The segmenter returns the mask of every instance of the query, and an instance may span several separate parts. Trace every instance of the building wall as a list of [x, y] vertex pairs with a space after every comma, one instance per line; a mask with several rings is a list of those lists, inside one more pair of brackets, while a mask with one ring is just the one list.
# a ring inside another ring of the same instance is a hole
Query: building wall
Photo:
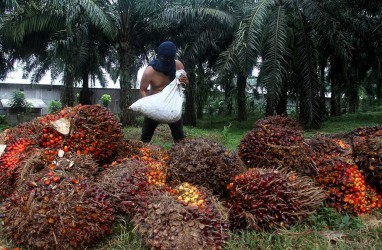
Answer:
[[[11, 99], [13, 91], [23, 91], [26, 98], [33, 98], [42, 99], [47, 106], [48, 107], [41, 110], [43, 115], [48, 113], [48, 108], [51, 101], [53, 100], [60, 101], [61, 92], [64, 86], [58, 85], [53, 85], [31, 84], [22, 84], [0, 83], [0, 99]], [[110, 110], [114, 113], [119, 113], [120, 111], [119, 105], [120, 97], [120, 89], [100, 88], [91, 88], [92, 93], [92, 103], [95, 104], [100, 103], [99, 100], [103, 94], [109, 94], [112, 100], [109, 106]], [[137, 100], [139, 97], [139, 90], [135, 89], [133, 91], [133, 100]], [[75, 95], [80, 92], [81, 88], [74, 88]], [[0, 114], [2, 110], [0, 106]]]

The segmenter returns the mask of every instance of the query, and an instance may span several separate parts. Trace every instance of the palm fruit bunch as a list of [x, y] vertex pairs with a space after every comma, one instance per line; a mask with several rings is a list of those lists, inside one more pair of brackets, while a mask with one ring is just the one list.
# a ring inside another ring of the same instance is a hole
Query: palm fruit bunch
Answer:
[[173, 189], [151, 196], [147, 207], [135, 215], [133, 219], [138, 233], [150, 249], [221, 249], [224, 243], [228, 238], [228, 218], [224, 208], [219, 203], [204, 192], [189, 184], [184, 183]]
[[353, 156], [355, 162], [365, 174], [367, 182], [373, 187], [377, 189], [380, 192], [382, 192], [382, 132], [382, 126], [377, 126], [373, 127], [364, 127], [355, 129], [351, 134], [351, 137], [353, 149]]
[[283, 118], [285, 122], [281, 122], [279, 117], [276, 115], [276, 121], [280, 123], [278, 126], [275, 122], [271, 122], [273, 117], [268, 117], [265, 121], [259, 120], [254, 126], [254, 128], [241, 139], [238, 149], [238, 155], [249, 168], [285, 168], [299, 173], [305, 175], [314, 175], [316, 171], [311, 156], [310, 150], [306, 145], [301, 131], [288, 123], [293, 123], [293, 120], [289, 121], [289, 118]]
[[23, 162], [33, 150], [33, 141], [29, 139], [20, 138], [12, 141], [5, 149], [4, 153], [0, 157], [0, 200], [2, 200], [10, 195], [10, 193], [14, 190], [17, 179]]
[[155, 185], [162, 186], [166, 185], [166, 175], [168, 167], [167, 162], [169, 158], [168, 152], [165, 150], [163, 148], [148, 144], [141, 147], [136, 148], [136, 153], [129, 158], [142, 161], [146, 167], [150, 170], [148, 174], [149, 182], [150, 183]]
[[68, 175], [61, 171], [51, 171], [47, 168], [38, 173], [29, 176], [30, 178], [18, 186], [11, 196], [4, 201], [1, 208], [3, 216], [2, 222], [3, 224], [2, 230], [4, 235], [16, 244], [29, 249], [85, 249], [95, 244], [111, 233], [111, 228], [114, 221], [114, 214], [108, 194], [96, 187], [86, 179], [81, 179], [71, 175]]
[[382, 202], [382, 197], [371, 187], [367, 184], [361, 171], [359, 170], [357, 165], [347, 163], [347, 162], [339, 160], [323, 160], [317, 163], [319, 171], [315, 181], [326, 191], [328, 197], [326, 200], [326, 204], [331, 207], [334, 208], [340, 212], [345, 212], [355, 214], [369, 213], [375, 209], [381, 208]]
[[352, 148], [350, 142], [345, 138], [339, 138], [328, 136], [318, 135], [306, 141], [310, 148], [313, 155], [312, 157], [315, 162], [316, 159], [320, 160], [325, 159], [340, 159], [345, 160], [350, 163], [353, 163]]
[[305, 218], [317, 209], [322, 203], [325, 198], [325, 194], [323, 190], [315, 185], [309, 177], [296, 175], [297, 172], [282, 170], [259, 168], [253, 168], [235, 177], [233, 182], [228, 185], [227, 189], [229, 190], [230, 198], [227, 205], [230, 212], [230, 218], [233, 229], [240, 230], [246, 229], [263, 230], [289, 226], [296, 222]]
[[34, 142], [32, 143], [38, 145], [41, 137], [43, 133], [43, 128], [48, 127], [49, 127], [51, 122], [55, 121], [59, 118], [58, 115], [52, 114], [47, 114], [47, 115], [35, 118], [31, 121], [23, 123], [20, 124], [13, 128], [6, 130], [5, 139], [5, 143], [7, 144], [11, 144], [16, 140], [23, 138]]
[[255, 126], [271, 125], [275, 126], [284, 127], [297, 130], [302, 130], [302, 129], [297, 120], [292, 118], [287, 117], [284, 115], [275, 115], [273, 116], [268, 116], [258, 120], [255, 124]]
[[97, 162], [103, 163], [111, 161], [113, 157], [124, 138], [121, 125], [118, 120], [110, 110], [99, 105], [77, 105], [79, 106], [66, 108], [60, 111], [60, 119], [62, 119], [63, 123], [68, 123], [69, 129], [68, 136], [61, 145], [64, 150], [74, 152], [77, 154], [91, 154]]
[[147, 200], [147, 195], [159, 187], [150, 183], [149, 178], [150, 169], [145, 166], [141, 161], [129, 159], [124, 159], [114, 162], [103, 171], [97, 178], [96, 182], [99, 187], [111, 194], [113, 203], [115, 208], [119, 213], [129, 215], [135, 214], [137, 210], [146, 206]]
[[226, 194], [226, 185], [232, 181], [233, 177], [245, 171], [245, 166], [236, 154], [231, 152], [221, 145], [217, 143], [204, 139], [186, 139], [174, 145], [169, 151], [168, 174], [169, 182], [176, 185], [177, 183], [186, 182], [207, 188], [217, 195], [222, 195]]

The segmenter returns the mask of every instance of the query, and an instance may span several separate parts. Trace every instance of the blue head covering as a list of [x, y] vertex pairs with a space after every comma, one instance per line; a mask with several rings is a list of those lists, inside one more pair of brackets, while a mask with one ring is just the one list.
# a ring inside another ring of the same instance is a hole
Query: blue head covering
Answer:
[[158, 58], [154, 60], [149, 63], [149, 66], [151, 66], [157, 71], [169, 76], [171, 81], [175, 78], [176, 68], [175, 58], [176, 54], [176, 48], [175, 44], [170, 41], [165, 41], [158, 47], [158, 51], [157, 54]]

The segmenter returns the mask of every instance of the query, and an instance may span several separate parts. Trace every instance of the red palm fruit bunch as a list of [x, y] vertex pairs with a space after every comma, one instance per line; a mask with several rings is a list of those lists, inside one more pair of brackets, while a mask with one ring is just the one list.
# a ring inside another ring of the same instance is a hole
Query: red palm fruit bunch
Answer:
[[[150, 196], [147, 207], [135, 215], [133, 220], [136, 225], [138, 234], [142, 237], [147, 246], [152, 249], [221, 249], [228, 236], [228, 224], [225, 210], [214, 200], [205, 193], [188, 184], [183, 184], [167, 192], [163, 192]], [[190, 202], [189, 199], [194, 199], [195, 203]], [[202, 201], [200, 204], [196, 201]]]
[[70, 131], [68, 137], [62, 145], [63, 150], [74, 152], [78, 154], [91, 154], [97, 162], [101, 163], [106, 162], [110, 162], [124, 138], [121, 125], [113, 113], [108, 109], [99, 105], [77, 105], [79, 106], [66, 108], [60, 111], [60, 117], [66, 119], [70, 124]]
[[353, 163], [352, 148], [349, 140], [345, 138], [340, 138], [318, 135], [306, 141], [310, 148], [313, 155], [312, 157], [314, 161], [317, 159], [321, 160], [324, 159], [333, 159], [335, 158], [345, 160], [350, 163]]
[[284, 115], [275, 115], [273, 116], [268, 116], [258, 120], [255, 124], [255, 126], [271, 125], [276, 126], [289, 128], [291, 129], [302, 130], [302, 129], [297, 120], [292, 118], [287, 117]]
[[246, 229], [263, 230], [281, 227], [286, 227], [305, 218], [317, 209], [322, 203], [325, 198], [325, 194], [322, 189], [314, 185], [313, 181], [308, 177], [298, 176], [295, 172], [282, 170], [268, 169], [259, 169], [253, 168], [242, 174], [236, 176], [233, 182], [228, 185], [227, 189], [229, 190], [230, 198], [228, 202], [228, 208], [230, 212], [230, 217], [233, 228], [239, 230]]
[[71, 175], [67, 175], [62, 172], [54, 171], [43, 171], [35, 175], [31, 175], [29, 180], [22, 183], [15, 191], [2, 205], [2, 211], [4, 216], [2, 229], [5, 236], [11, 239], [16, 244], [29, 249], [85, 249], [95, 244], [111, 233], [111, 227], [114, 221], [114, 215], [109, 196], [103, 191], [95, 186], [85, 179], [80, 179]]
[[244, 165], [237, 155], [228, 150], [223, 146], [217, 143], [204, 139], [186, 139], [174, 145], [169, 151], [169, 163], [168, 172], [169, 182], [173, 185], [179, 183], [186, 182], [206, 188], [215, 194], [224, 196], [226, 193], [226, 185], [232, 181], [233, 177], [245, 171], [246, 169]]
[[368, 213], [376, 209], [381, 208], [382, 200], [381, 195], [377, 194], [376, 191], [367, 184], [363, 175], [356, 165], [347, 163], [340, 160], [333, 160], [329, 161], [319, 161], [319, 173], [315, 181], [326, 191], [328, 197], [326, 201], [327, 205], [334, 208], [340, 212], [346, 212], [356, 214]]
[[33, 145], [33, 141], [23, 138], [19, 138], [21, 139], [15, 140], [6, 147], [4, 153], [0, 157], [0, 198], [1, 200], [7, 197], [12, 191], [15, 187], [15, 183], [18, 177], [18, 170], [21, 166], [20, 165], [27, 155], [31, 153]]
[[257, 125], [247, 134], [241, 139], [238, 149], [238, 155], [249, 168], [256, 168], [260, 167], [273, 168], [285, 168], [299, 173], [305, 175], [314, 175], [316, 171], [312, 160], [310, 150], [306, 145], [301, 131], [293, 128], [278, 126], [271, 124], [267, 124], [263, 125]]
[[150, 183], [149, 176], [150, 169], [148, 168], [140, 161], [128, 159], [124, 159], [116, 162], [106, 168], [97, 178], [96, 182], [99, 187], [111, 194], [114, 206], [119, 213], [130, 215], [134, 214], [139, 209], [145, 207], [147, 200], [147, 194], [159, 187]]
[[214, 246], [214, 249], [220, 249], [224, 243], [228, 238], [228, 234], [229, 222], [228, 213], [224, 207], [207, 191], [200, 187], [185, 182], [178, 185], [173, 189], [168, 190], [177, 200], [178, 202], [187, 207], [190, 212], [203, 226], [200, 227], [208, 244]]
[[53, 163], [49, 165], [53, 169], [59, 171], [63, 171], [66, 173], [75, 175], [81, 177], [87, 178], [93, 181], [98, 174], [100, 170], [100, 168], [96, 161], [95, 161], [91, 155], [78, 155], [74, 153], [70, 152], [66, 152], [60, 157], [58, 156]]
[[58, 115], [53, 115], [49, 114], [47, 115], [35, 118], [32, 121], [28, 122], [22, 123], [13, 128], [7, 130], [7, 132], [5, 137], [5, 141], [8, 145], [21, 138], [22, 138], [33, 141], [34, 144], [38, 145], [39, 143], [39, 139], [42, 135], [43, 133], [43, 129], [49, 125], [51, 121], [54, 121], [58, 119]]
[[355, 162], [365, 174], [367, 182], [378, 191], [382, 192], [382, 130], [382, 126], [377, 126], [373, 127], [368, 127], [358, 128], [351, 132], [351, 137], [353, 149], [353, 156]]
[[136, 159], [142, 161], [146, 167], [150, 170], [148, 176], [149, 183], [160, 186], [166, 185], [166, 173], [168, 168], [167, 163], [169, 157], [168, 152], [163, 149], [159, 147], [147, 144], [147, 145], [143, 147], [137, 148], [137, 154], [132, 156], [131, 155], [131, 159]]

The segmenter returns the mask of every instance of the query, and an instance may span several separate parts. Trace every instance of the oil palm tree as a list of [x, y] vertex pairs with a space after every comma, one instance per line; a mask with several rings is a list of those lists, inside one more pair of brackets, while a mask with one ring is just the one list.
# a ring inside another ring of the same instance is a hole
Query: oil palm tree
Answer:
[[91, 48], [96, 43], [94, 38], [88, 39], [91, 34], [101, 34], [105, 36], [112, 36], [113, 31], [108, 18], [105, 13], [104, 8], [105, 8], [104, 1], [35, 1], [34, 2], [22, 1], [4, 16], [1, 30], [1, 34], [13, 49], [12, 54], [16, 56], [19, 60], [23, 60], [28, 63], [26, 68], [27, 72], [33, 74], [32, 80], [37, 81], [49, 70], [53, 70], [55, 77], [58, 71], [63, 71], [63, 78], [66, 92], [62, 96], [69, 99], [63, 101], [64, 104], [72, 105], [74, 100], [73, 95], [73, 87], [74, 83], [78, 78], [83, 79], [83, 85], [86, 89], [88, 83], [87, 78], [83, 77], [85, 71], [89, 72], [89, 68], [94, 69], [98, 67], [100, 62], [88, 56], [98, 50]]
[[347, 62], [351, 55], [352, 45], [348, 39], [345, 23], [339, 17], [344, 4], [340, 1], [282, 0], [271, 1], [265, 0], [257, 0], [244, 3], [246, 6], [243, 13], [244, 17], [241, 22], [230, 49], [223, 54], [220, 63], [222, 70], [227, 70], [244, 68], [240, 65], [255, 65], [258, 59], [261, 58], [260, 73], [258, 81], [266, 90], [266, 115], [272, 115], [280, 112], [278, 107], [286, 92], [294, 92], [299, 104], [299, 117], [302, 124], [306, 127], [318, 127], [321, 121], [322, 115], [320, 104], [320, 82], [318, 76], [317, 46], [321, 44], [331, 48], [330, 53], [334, 52], [343, 62]]

